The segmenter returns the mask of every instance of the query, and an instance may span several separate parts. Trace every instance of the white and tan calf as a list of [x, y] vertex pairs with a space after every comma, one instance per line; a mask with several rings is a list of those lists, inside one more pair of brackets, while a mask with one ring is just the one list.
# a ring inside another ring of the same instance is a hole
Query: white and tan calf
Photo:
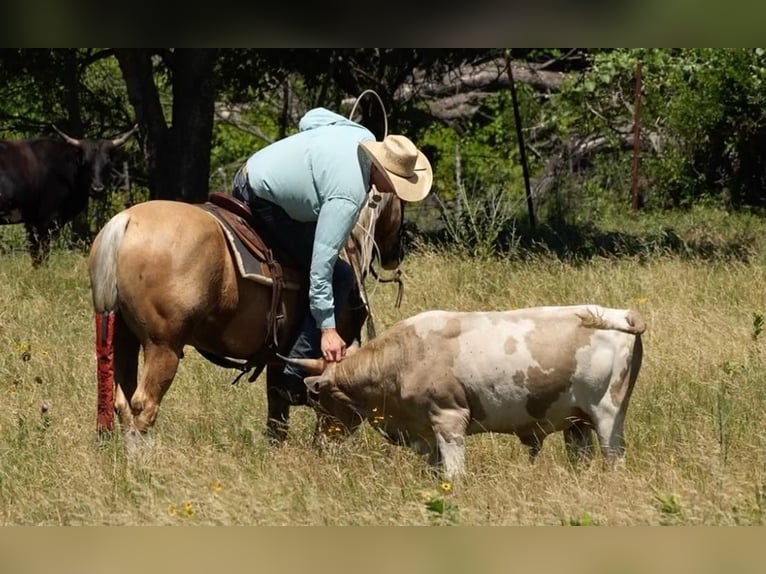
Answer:
[[321, 359], [296, 361], [318, 375], [305, 378], [322, 417], [319, 432], [338, 428], [338, 422], [351, 432], [365, 419], [393, 442], [408, 445], [430, 457], [431, 464], [442, 464], [448, 478], [464, 472], [465, 435], [485, 432], [516, 433], [534, 458], [548, 433], [563, 431], [567, 448], [581, 457], [589, 457], [593, 448], [591, 429], [595, 429], [603, 455], [611, 460], [624, 456], [623, 424], [630, 397], [642, 360], [642, 334], [646, 323], [635, 311], [584, 305], [487, 312], [428, 311], [402, 321], [351, 354], [344, 361], [327, 366]]

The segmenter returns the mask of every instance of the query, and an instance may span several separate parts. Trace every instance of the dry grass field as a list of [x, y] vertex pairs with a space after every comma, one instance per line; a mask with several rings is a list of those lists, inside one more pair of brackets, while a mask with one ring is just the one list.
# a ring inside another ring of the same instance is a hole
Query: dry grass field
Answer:
[[150, 446], [137, 458], [127, 458], [120, 435], [100, 443], [95, 432], [96, 389], [93, 322], [84, 254], [58, 250], [47, 268], [32, 271], [27, 254], [13, 249], [0, 258], [0, 525], [627, 525], [717, 525], [762, 524], [766, 518], [766, 393], [763, 321], [766, 304], [766, 263], [757, 253], [748, 260], [704, 259], [671, 254], [565, 263], [549, 255], [520, 259], [480, 259], [421, 250], [407, 255], [405, 295], [401, 309], [394, 309], [395, 287], [369, 284], [378, 330], [426, 308], [476, 310], [587, 302], [638, 309], [647, 321], [644, 361], [626, 420], [627, 459], [625, 467], [610, 471], [597, 460], [590, 468], [574, 469], [567, 464], [561, 435], [551, 435], [533, 466], [515, 436], [485, 434], [468, 438], [466, 477], [453, 485], [440, 483], [413, 452], [387, 444], [367, 426], [333, 452], [317, 453], [311, 447], [314, 415], [307, 407], [294, 408], [288, 444], [271, 449], [263, 435], [265, 420], [264, 382], [230, 384], [236, 373], [211, 365], [190, 348], [162, 405]]

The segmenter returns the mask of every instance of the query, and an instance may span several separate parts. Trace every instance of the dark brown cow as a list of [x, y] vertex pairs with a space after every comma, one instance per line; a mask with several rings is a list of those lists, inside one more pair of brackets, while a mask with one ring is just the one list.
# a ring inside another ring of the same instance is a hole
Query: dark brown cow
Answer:
[[113, 139], [76, 139], [57, 130], [63, 137], [64, 141], [43, 139], [29, 140], [0, 141], [0, 225], [23, 223], [26, 229], [33, 264], [36, 268], [44, 262], [48, 254], [51, 235], [85, 209], [90, 195], [103, 193], [108, 182], [113, 151], [122, 145], [137, 129], [137, 124], [129, 131]]

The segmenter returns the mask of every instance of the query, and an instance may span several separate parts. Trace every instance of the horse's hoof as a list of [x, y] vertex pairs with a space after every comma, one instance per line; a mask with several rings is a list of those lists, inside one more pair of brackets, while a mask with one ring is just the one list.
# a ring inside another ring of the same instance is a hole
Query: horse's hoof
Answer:
[[142, 433], [134, 429], [130, 429], [124, 434], [127, 454], [132, 457], [134, 457], [145, 453], [152, 443], [151, 438], [147, 433]]

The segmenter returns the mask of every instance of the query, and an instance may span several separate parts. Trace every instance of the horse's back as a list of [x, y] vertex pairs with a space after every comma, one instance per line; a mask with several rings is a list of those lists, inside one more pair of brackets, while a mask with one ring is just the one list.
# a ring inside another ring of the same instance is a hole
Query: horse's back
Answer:
[[236, 272], [228, 254], [228, 248], [219, 224], [205, 211], [194, 205], [176, 201], [154, 200], [134, 205], [122, 212], [127, 218], [126, 228], [116, 258], [116, 281], [120, 299], [120, 307], [152, 330], [152, 326], [160, 330], [181, 328], [181, 323], [194, 323], [203, 315], [212, 311], [236, 306], [237, 290]]

